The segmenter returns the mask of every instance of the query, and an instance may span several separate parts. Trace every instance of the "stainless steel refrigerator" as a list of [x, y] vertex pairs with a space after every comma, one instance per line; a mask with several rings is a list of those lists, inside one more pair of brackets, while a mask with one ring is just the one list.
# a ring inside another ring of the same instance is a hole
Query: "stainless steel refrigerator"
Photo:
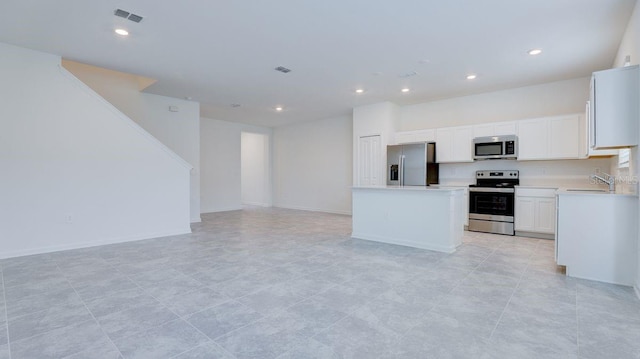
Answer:
[[417, 143], [415, 144], [395, 145], [387, 146], [387, 185], [410, 186], [424, 186], [432, 184], [438, 184], [439, 170], [439, 166], [436, 162], [435, 153], [435, 143]]

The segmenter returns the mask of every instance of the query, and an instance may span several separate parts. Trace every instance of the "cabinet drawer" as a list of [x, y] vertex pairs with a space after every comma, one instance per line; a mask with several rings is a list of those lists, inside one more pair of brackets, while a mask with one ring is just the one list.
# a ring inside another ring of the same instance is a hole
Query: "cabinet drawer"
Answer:
[[521, 188], [517, 187], [515, 193], [517, 197], [538, 197], [551, 198], [555, 198], [555, 194], [557, 190], [556, 188]]

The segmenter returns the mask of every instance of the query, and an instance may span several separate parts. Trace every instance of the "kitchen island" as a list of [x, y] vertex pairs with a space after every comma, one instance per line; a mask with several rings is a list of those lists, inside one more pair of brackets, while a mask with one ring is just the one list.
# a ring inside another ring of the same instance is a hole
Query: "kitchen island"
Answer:
[[352, 187], [352, 238], [362, 239], [406, 246], [443, 252], [452, 253], [462, 242], [464, 222], [464, 188], [439, 188], [416, 186], [399, 187], [395, 186], [374, 186], [369, 187]]

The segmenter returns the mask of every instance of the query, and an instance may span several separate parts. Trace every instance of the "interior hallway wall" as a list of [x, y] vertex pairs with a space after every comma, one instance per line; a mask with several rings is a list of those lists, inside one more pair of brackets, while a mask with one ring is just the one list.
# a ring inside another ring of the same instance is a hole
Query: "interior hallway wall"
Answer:
[[189, 177], [190, 165], [62, 67], [60, 57], [0, 43], [0, 101], [2, 112], [0, 119], [0, 235], [0, 258], [17, 256], [185, 233], [189, 233]]
[[[241, 138], [242, 132], [248, 132], [264, 134], [271, 138], [273, 129], [263, 127], [205, 118], [201, 118], [201, 129], [200, 133], [201, 139], [201, 213], [207, 213], [242, 209], [242, 195], [241, 186], [242, 182], [241, 169], [241, 151], [242, 147]], [[267, 203], [271, 203], [270, 193], [267, 199]], [[272, 179], [270, 172], [268, 180]], [[273, 161], [269, 157], [269, 162]]]
[[351, 214], [352, 156], [352, 116], [339, 117], [277, 127], [273, 132], [274, 205], [278, 207], [346, 214]]
[[[117, 108], [136, 122], [147, 131], [185, 160], [193, 167], [190, 177], [190, 216], [191, 222], [200, 222], [200, 124], [199, 103], [197, 102], [145, 93], [140, 91], [154, 82], [152, 79], [66, 60], [62, 61], [63, 66]], [[168, 111], [170, 106], [177, 106], [177, 112]]]

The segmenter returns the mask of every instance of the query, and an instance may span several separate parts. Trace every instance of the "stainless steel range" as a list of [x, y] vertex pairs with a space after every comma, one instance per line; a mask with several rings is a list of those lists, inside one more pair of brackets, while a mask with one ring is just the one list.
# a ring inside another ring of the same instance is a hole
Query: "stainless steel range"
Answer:
[[511, 235], [515, 235], [514, 226], [515, 186], [519, 184], [519, 171], [510, 171], [501, 170], [499, 171], [476, 171], [476, 185], [469, 185], [469, 223], [468, 230], [472, 231]]

